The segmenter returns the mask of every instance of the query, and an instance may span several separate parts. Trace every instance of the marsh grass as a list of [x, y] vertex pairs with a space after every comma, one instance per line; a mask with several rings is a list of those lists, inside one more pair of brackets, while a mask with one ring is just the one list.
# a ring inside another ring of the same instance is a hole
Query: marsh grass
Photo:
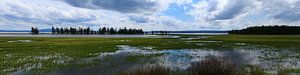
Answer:
[[172, 72], [171, 69], [165, 67], [161, 65], [156, 64], [154, 65], [148, 65], [135, 67], [131, 69], [128, 70], [130, 71], [127, 71], [125, 75], [171, 75]]
[[[169, 68], [165, 67], [161, 65], [144, 65], [135, 67], [130, 69], [125, 73], [122, 74], [127, 75], [272, 75], [265, 72], [260, 68], [257, 66], [244, 66], [238, 65], [232, 62], [230, 58], [220, 57], [211, 57], [213, 58], [208, 58], [204, 60], [197, 62], [191, 63], [191, 68], [190, 66], [187, 70], [181, 71], [175, 71]], [[289, 71], [287, 70], [280, 70], [277, 75], [289, 75]]]
[[268, 73], [264, 72], [265, 71], [258, 66], [250, 65], [245, 65], [240, 72], [241, 74], [242, 75], [270, 75]]
[[277, 75], [299, 75], [300, 73], [300, 69], [282, 69], [277, 71]]
[[[20, 68], [25, 68], [27, 67], [23, 65], [30, 64], [34, 64], [41, 63], [43, 66], [37, 71], [49, 71], [55, 69], [78, 66], [78, 65], [82, 66], [79, 64], [69, 64], [69, 62], [73, 62], [78, 61], [85, 58], [94, 57], [98, 56], [99, 53], [104, 52], [113, 52], [117, 50], [118, 50], [117, 44], [118, 45], [127, 45], [139, 47], [139, 46], [143, 47], [148, 46], [155, 47], [156, 50], [173, 49], [179, 49], [200, 48], [195, 44], [190, 44], [182, 43], [182, 41], [177, 39], [172, 39], [150, 38], [38, 38], [16, 37], [12, 37], [10, 38], [0, 38], [0, 61], [4, 61], [5, 62], [0, 62], [0, 75], [8, 73], [17, 71]], [[46, 60], [42, 60], [34, 59], [34, 57], [57, 55], [55, 54], [61, 55], [61, 57], [57, 57]], [[21, 42], [17, 42], [9, 43], [6, 41], [14, 41], [17, 40], [31, 40], [36, 42], [25, 43]], [[62, 60], [69, 60], [62, 64], [57, 64], [52, 62], [54, 62], [61, 59]], [[131, 40], [129, 41], [121, 42], [117, 42], [115, 41], [120, 41], [123, 40]], [[73, 60], [63, 59], [67, 57]]]
[[202, 61], [198, 62], [192, 63], [190, 68], [189, 69], [189, 74], [192, 75], [239, 75], [239, 73], [238, 66], [232, 62], [229, 58], [222, 57], [218, 58], [217, 57], [213, 57], [213, 58], [206, 59]]
[[[279, 47], [290, 48], [298, 48], [295, 50], [299, 50], [300, 46], [300, 35], [274, 35], [270, 36], [258, 35], [220, 35], [218, 36], [212, 36], [206, 39], [197, 39], [196, 41], [200, 40], [201, 41], [224, 41], [221, 43], [206, 43], [202, 46], [197, 45], [197, 43], [187, 43], [185, 40], [164, 38], [41, 38], [35, 37], [37, 38], [22, 37], [16, 38], [18, 37], [12, 37], [6, 38], [4, 37], [0, 38], [0, 61], [4, 61], [0, 63], [0, 75], [5, 74], [16, 71], [20, 68], [26, 68], [25, 64], [36, 64], [41, 63], [42, 67], [37, 69], [40, 71], [45, 71], [61, 68], [71, 67], [78, 66], [78, 64], [70, 64], [68, 63], [91, 57], [95, 57], [98, 56], [98, 53], [105, 52], [113, 52], [118, 50], [117, 45], [127, 45], [137, 47], [152, 47], [156, 50], [164, 50], [169, 49], [173, 50], [186, 49], [209, 49], [220, 50], [214, 48], [220, 48], [228, 50], [238, 47], [240, 47], [233, 44], [227, 44], [230, 43], [242, 43], [264, 45]], [[34, 57], [55, 55], [57, 54], [62, 56], [56, 57], [46, 60], [35, 59]], [[18, 42], [8, 43], [8, 41], [15, 41], [18, 40], [31, 40], [36, 42]], [[62, 64], [52, 63], [58, 60], [69, 60]], [[129, 40], [131, 41], [117, 42], [123, 40]], [[130, 59], [128, 60], [136, 60], [136, 58]], [[187, 38], [191, 36], [189, 36], [182, 36]], [[192, 35], [195, 36], [202, 36], [200, 35]]]
[[232, 62], [229, 58], [219, 57], [212, 57], [214, 58], [209, 58], [202, 61], [191, 63], [191, 67], [184, 72], [183, 73], [175, 71], [172, 70], [161, 65], [150, 65], [134, 67], [134, 68], [127, 71], [125, 75], [175, 75], [181, 74], [179, 75], [246, 75], [241, 72], [241, 70], [239, 70], [237, 65]]
[[[250, 44], [263, 45], [272, 46], [278, 48], [295, 48], [299, 49], [300, 47], [300, 35], [222, 35], [218, 36], [215, 36], [205, 39], [202, 40], [214, 40], [228, 42], [234, 42], [232, 43], [241, 42]], [[294, 44], [291, 44], [292, 43]]]

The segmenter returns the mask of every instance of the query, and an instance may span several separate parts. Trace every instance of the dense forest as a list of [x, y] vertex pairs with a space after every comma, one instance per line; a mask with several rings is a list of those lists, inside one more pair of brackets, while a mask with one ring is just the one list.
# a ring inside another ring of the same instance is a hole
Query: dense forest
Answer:
[[[124, 28], [118, 29], [106, 27], [100, 28], [96, 31], [91, 29], [92, 28], [87, 27], [89, 28], [85, 28], [81, 27], [77, 28], [72, 27], [68, 28], [52, 27], [52, 34], [65, 34], [80, 35], [93, 35], [97, 34], [101, 35], [99, 34], [106, 35], [121, 34], [144, 34], [144, 32], [142, 29], [128, 28], [130, 29]], [[39, 32], [37, 28], [32, 28], [31, 33], [34, 34], [40, 34], [37, 32]]]
[[279, 25], [274, 25], [272, 26], [259, 26], [249, 27], [245, 29], [239, 30], [235, 30], [229, 31], [229, 34], [254, 34], [261, 35], [259, 34], [264, 35], [291, 35], [300, 34], [300, 26], [295, 26]]

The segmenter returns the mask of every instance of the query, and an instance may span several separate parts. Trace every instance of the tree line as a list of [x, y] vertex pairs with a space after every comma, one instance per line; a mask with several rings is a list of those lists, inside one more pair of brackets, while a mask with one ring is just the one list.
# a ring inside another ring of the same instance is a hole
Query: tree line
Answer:
[[78, 27], [80, 28], [69, 27], [71, 28], [66, 28], [52, 27], [52, 34], [65, 34], [84, 35], [99, 34], [107, 34], [105, 35], [112, 34], [144, 34], [144, 31], [141, 29], [129, 28], [128, 30], [125, 26], [125, 28], [118, 29], [106, 27], [100, 28], [96, 31], [95, 31], [88, 27], [89, 28]]
[[230, 34], [256, 34], [261, 35], [259, 34], [264, 35], [295, 35], [295, 34], [297, 35], [298, 34], [299, 36], [300, 32], [300, 26], [295, 26], [279, 25], [274, 25], [272, 26], [259, 26], [249, 27], [245, 29], [238, 30], [234, 30], [227, 32]]

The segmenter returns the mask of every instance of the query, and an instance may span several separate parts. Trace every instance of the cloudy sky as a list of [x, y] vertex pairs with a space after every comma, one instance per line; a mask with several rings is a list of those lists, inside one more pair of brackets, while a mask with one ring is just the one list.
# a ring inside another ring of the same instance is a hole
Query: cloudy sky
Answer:
[[9, 29], [19, 30], [30, 29], [30, 27], [38, 27], [41, 29], [50, 28], [51, 26], [64, 27], [91, 27], [95, 29], [101, 27], [112, 27], [121, 28], [125, 27], [134, 28], [141, 28], [145, 30], [205, 30], [209, 29], [218, 30], [238, 29], [256, 25], [268, 25], [277, 24], [296, 25], [300, 26], [300, 0], [0, 0], [0, 30], [11, 30]]

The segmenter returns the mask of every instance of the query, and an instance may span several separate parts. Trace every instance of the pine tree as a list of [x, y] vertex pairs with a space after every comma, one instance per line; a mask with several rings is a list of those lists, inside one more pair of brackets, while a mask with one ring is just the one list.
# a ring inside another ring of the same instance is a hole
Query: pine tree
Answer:
[[117, 34], [117, 31], [113, 28], [110, 29], [110, 34]]
[[77, 32], [76, 28], [74, 28], [70, 27], [70, 34], [77, 34]]
[[101, 27], [99, 28], [97, 33], [100, 34], [101, 34]]
[[61, 32], [59, 28], [57, 26], [56, 30], [57, 34], [61, 34]]
[[70, 31], [68, 28], [64, 28], [64, 34], [69, 34], [70, 32]]
[[88, 27], [86, 30], [86, 34], [91, 34], [91, 29]]
[[52, 34], [56, 34], [55, 28], [52, 26]]
[[31, 30], [31, 34], [39, 34], [39, 32], [38, 28], [36, 28], [32, 27]]
[[84, 32], [83, 28], [80, 27], [79, 30], [79, 34], [82, 34], [80, 35], [84, 34]]
[[65, 32], [63, 28], [60, 28], [60, 29], [61, 34], [65, 34], [63, 33]]
[[103, 27], [101, 30], [101, 34], [106, 34], [107, 32], [106, 27]]

